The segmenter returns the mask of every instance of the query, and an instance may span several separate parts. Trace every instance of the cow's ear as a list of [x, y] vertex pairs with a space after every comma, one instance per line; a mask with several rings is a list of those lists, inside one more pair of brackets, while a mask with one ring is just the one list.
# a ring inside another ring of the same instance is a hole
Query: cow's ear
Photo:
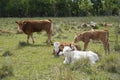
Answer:
[[82, 36], [82, 34], [78, 34], [78, 36]]
[[23, 24], [24, 25], [26, 25], [28, 23], [24, 21]]
[[70, 44], [70, 49], [72, 46], [72, 44]]
[[71, 47], [72, 51], [77, 50], [75, 46], [72, 44], [70, 44], [70, 49]]

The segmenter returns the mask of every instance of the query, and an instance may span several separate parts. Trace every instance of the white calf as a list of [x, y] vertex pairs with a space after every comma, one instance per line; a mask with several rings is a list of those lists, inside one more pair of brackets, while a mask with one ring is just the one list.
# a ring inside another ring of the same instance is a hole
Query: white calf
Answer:
[[63, 63], [66, 64], [73, 63], [77, 60], [83, 59], [84, 58], [88, 58], [92, 64], [93, 63], [94, 63], [99, 60], [99, 58], [97, 54], [91, 51], [84, 51], [72, 50], [69, 46], [65, 46], [67, 47], [64, 47], [63, 52], [60, 52], [59, 55], [64, 55], [65, 57], [65, 59]]

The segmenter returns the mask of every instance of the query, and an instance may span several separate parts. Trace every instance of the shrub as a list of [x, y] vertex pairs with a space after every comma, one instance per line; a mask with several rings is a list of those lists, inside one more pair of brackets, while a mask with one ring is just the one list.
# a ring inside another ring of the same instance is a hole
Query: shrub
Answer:
[[82, 59], [77, 61], [73, 64], [70, 65], [70, 69], [73, 70], [80, 70], [80, 72], [85, 72], [83, 73], [89, 74], [96, 73], [97, 70], [93, 67], [95, 67], [94, 64], [91, 64], [88, 58], [86, 59]]
[[12, 76], [13, 74], [13, 70], [12, 66], [8, 65], [10, 66], [6, 65], [3, 65], [1, 69], [0, 70], [0, 79], [2, 79], [8, 76]]
[[9, 51], [7, 51], [3, 53], [2, 56], [11, 56], [13, 54]]
[[104, 61], [102, 61], [100, 66], [98, 66], [102, 68], [100, 69], [102, 69], [109, 72], [114, 73], [119, 73], [120, 75], [120, 60], [117, 54], [111, 54], [104, 58]]
[[114, 46], [115, 51], [120, 51], [120, 44], [119, 46], [118, 44]]

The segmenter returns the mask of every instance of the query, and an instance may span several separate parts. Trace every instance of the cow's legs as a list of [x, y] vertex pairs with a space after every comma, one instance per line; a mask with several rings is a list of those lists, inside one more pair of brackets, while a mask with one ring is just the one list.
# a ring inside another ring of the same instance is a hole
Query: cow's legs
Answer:
[[31, 38], [34, 45], [34, 40], [33, 35], [32, 33]]
[[30, 35], [27, 35], [27, 44], [29, 44], [29, 39]]
[[51, 43], [52, 42], [51, 39], [51, 34], [49, 34], [48, 37], [48, 42]]
[[52, 43], [51, 38], [52, 33], [51, 32], [47, 32], [48, 38], [47, 42], [50, 43]]
[[84, 52], [87, 48], [89, 41], [85, 42], [84, 43], [84, 50], [83, 48]]

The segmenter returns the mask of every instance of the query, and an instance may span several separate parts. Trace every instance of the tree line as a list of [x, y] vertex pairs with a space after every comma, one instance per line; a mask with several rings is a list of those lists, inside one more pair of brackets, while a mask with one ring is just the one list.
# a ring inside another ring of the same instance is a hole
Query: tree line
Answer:
[[120, 13], [120, 0], [0, 0], [0, 17], [63, 17], [80, 16], [98, 16], [115, 15], [119, 15]]

